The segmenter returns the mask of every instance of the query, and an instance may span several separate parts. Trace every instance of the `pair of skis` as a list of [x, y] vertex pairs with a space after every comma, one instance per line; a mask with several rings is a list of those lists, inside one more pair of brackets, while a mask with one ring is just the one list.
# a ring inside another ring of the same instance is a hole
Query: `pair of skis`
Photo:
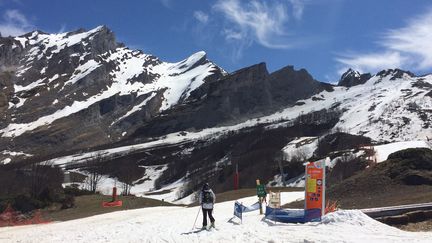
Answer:
[[209, 227], [199, 228], [195, 228], [195, 229], [191, 231], [186, 233], [181, 233], [184, 235], [188, 235], [203, 232], [201, 231], [206, 231], [210, 232], [214, 230], [218, 231], [219, 230], [215, 227], [211, 226]]
[[191, 231], [186, 233], [181, 233], [185, 235], [194, 233], [198, 233], [205, 230], [207, 231], [211, 231], [212, 228], [216, 230], [217, 230], [214, 226], [214, 225], [209, 226], [211, 227], [205, 228], [207, 227], [200, 228], [199, 227], [197, 231], [196, 229], [198, 228], [195, 228], [196, 222], [198, 218], [199, 214], [201, 210], [201, 207], [198, 208], [198, 212], [197, 214]]

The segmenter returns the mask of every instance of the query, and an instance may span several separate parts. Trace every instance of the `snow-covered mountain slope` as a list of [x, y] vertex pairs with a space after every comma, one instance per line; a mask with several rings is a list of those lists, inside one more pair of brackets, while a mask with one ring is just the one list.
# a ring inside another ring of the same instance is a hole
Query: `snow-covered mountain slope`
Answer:
[[386, 75], [376, 75], [369, 79], [365, 84], [352, 87], [335, 86], [332, 91], [324, 91], [308, 99], [298, 100], [297, 104], [270, 115], [264, 116], [231, 126], [203, 129], [200, 133], [209, 133], [225, 131], [234, 131], [244, 128], [264, 124], [270, 129], [280, 126], [290, 126], [295, 119], [304, 114], [325, 109], [330, 110], [338, 110], [341, 114], [340, 119], [333, 129], [369, 137], [378, 142], [412, 141], [417, 139], [424, 140], [432, 137], [432, 75], [420, 77], [412, 77], [405, 73], [400, 79], [393, 76], [396, 70], [389, 70]]
[[[236, 131], [240, 129], [260, 125], [264, 125], [269, 129], [289, 126], [302, 115], [322, 110], [337, 111], [341, 115], [333, 130], [343, 131], [352, 134], [362, 135], [370, 138], [376, 142], [394, 142], [399, 141], [426, 140], [432, 137], [432, 75], [416, 77], [404, 72], [400, 78], [394, 76], [400, 73], [400, 70], [387, 70], [371, 77], [365, 84], [352, 87], [334, 86], [331, 91], [325, 90], [307, 99], [300, 100], [294, 105], [272, 114], [249, 120], [230, 126], [219, 126], [202, 130], [198, 132], [188, 132], [186, 136], [181, 137], [183, 142], [189, 138], [194, 139], [203, 135], [219, 134], [223, 132]], [[320, 117], [315, 118], [318, 122]]]
[[[206, 59], [206, 53], [201, 51], [177, 63], [164, 62], [154, 56], [135, 50], [131, 50], [115, 40], [114, 34], [103, 25], [89, 31], [80, 30], [61, 34], [48, 34], [36, 31], [17, 37], [0, 38], [0, 143], [12, 151], [14, 146], [18, 146], [18, 152], [24, 150], [29, 154], [46, 154], [59, 152], [51, 149], [51, 145], [60, 145], [64, 149], [75, 149], [115, 142], [161, 112], [188, 100], [191, 92], [209, 80], [216, 80], [226, 73], [222, 69]], [[37, 148], [41, 142], [46, 148]], [[45, 137], [34, 142], [36, 137]]]
[[[256, 211], [244, 213], [242, 222], [237, 218], [233, 218], [234, 201], [216, 203], [214, 213], [216, 226], [215, 230], [192, 233], [195, 229], [191, 230], [199, 208], [195, 207], [188, 208], [182, 207], [160, 207], [121, 211], [70, 221], [39, 225], [21, 226], [10, 228], [0, 228], [0, 241], [11, 242], [35, 242], [39, 241], [58, 242], [70, 241], [75, 242], [249, 242], [366, 242], [405, 242], [409, 241], [422, 242], [429, 242], [432, 234], [424, 232], [407, 232], [381, 223], [370, 218], [358, 210], [342, 210], [325, 215], [321, 223], [291, 224], [276, 223], [266, 220]], [[281, 200], [283, 204], [300, 199], [304, 196], [304, 192], [281, 193]], [[251, 205], [257, 201], [257, 196], [242, 198], [237, 199], [245, 205]], [[201, 214], [195, 225], [200, 228]]]
[[432, 75], [420, 77], [413, 77], [405, 73], [401, 78], [395, 78], [394, 74], [399, 71], [395, 70], [388, 70], [385, 75], [376, 75], [369, 79], [365, 84], [347, 88], [348, 87], [335, 86], [333, 92], [324, 91], [317, 95], [309, 99], [298, 101], [297, 106], [290, 107], [280, 112], [260, 119], [263, 122], [273, 122], [281, 119], [292, 120], [301, 114], [324, 109], [337, 109], [341, 111], [341, 116], [339, 122], [335, 125], [335, 130], [341, 130], [353, 134], [363, 135], [371, 138], [376, 141], [408, 141], [418, 139], [426, 139], [432, 137], [432, 129], [431, 125], [432, 117]]

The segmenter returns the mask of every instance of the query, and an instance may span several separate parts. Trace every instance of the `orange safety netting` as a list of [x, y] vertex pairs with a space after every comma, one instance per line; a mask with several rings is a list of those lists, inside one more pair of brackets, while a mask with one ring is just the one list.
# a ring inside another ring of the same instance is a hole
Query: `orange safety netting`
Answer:
[[325, 214], [332, 212], [334, 212], [338, 210], [339, 206], [337, 202], [338, 201], [330, 202], [332, 201], [327, 201], [327, 203], [325, 209]]
[[32, 213], [28, 214], [23, 214], [19, 212], [14, 210], [9, 204], [6, 209], [0, 214], [0, 227], [9, 226], [17, 226], [22, 225], [37, 224], [48, 223], [51, 221], [43, 219], [40, 210], [37, 210]]
[[117, 200], [119, 201], [107, 202], [102, 202], [102, 207], [121, 207], [123, 203], [122, 202], [121, 200]]

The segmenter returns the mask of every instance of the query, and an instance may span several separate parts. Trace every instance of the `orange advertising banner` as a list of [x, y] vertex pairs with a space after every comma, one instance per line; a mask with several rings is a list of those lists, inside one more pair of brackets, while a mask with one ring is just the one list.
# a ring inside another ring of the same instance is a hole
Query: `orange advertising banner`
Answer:
[[325, 161], [309, 162], [306, 166], [306, 171], [305, 200], [305, 210], [312, 209], [321, 209], [321, 216], [324, 212], [325, 192]]

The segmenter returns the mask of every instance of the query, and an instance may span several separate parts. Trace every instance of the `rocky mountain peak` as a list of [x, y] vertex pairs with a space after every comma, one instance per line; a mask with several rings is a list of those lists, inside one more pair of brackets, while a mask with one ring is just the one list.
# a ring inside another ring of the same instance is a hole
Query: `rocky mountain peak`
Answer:
[[384, 77], [391, 76], [390, 80], [393, 80], [401, 78], [406, 75], [408, 77], [416, 77], [416, 75], [411, 72], [396, 68], [397, 69], [386, 69], [379, 72], [375, 75], [382, 78]]
[[342, 74], [341, 79], [343, 79], [349, 77], [360, 77], [360, 73], [357, 71], [350, 68], [346, 71], [346, 72]]
[[339, 86], [351, 87], [354, 86], [361, 84], [363, 84], [373, 76], [369, 73], [359, 74], [361, 73], [357, 71], [350, 68], [346, 71], [346, 72], [342, 74], [341, 78], [338, 83]]
[[282, 68], [270, 74], [274, 77], [278, 76], [282, 77], [289, 82], [295, 82], [300, 80], [300, 79], [304, 82], [316, 81], [313, 78], [306, 69], [302, 68], [298, 70], [295, 70], [294, 66], [290, 65], [287, 66]]

